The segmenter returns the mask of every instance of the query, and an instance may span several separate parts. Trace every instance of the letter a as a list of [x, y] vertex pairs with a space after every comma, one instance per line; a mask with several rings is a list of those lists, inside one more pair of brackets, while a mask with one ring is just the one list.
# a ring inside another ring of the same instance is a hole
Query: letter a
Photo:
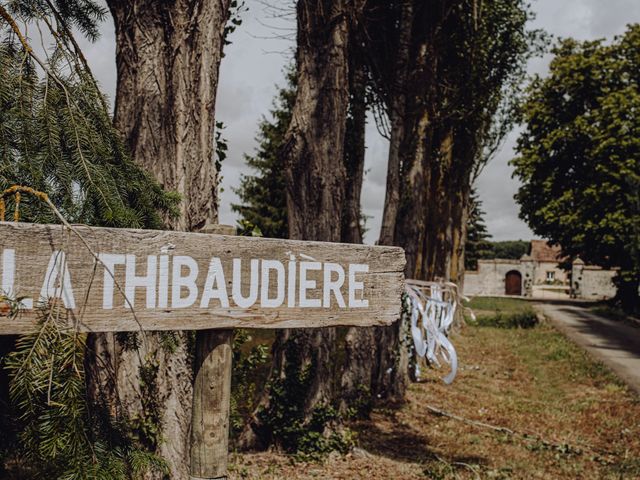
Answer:
[[211, 260], [206, 280], [201, 299], [200, 308], [208, 308], [211, 299], [216, 298], [220, 301], [221, 306], [225, 308], [229, 308], [228, 292], [227, 294], [225, 278], [220, 259], [214, 256]]
[[59, 251], [54, 251], [51, 256], [47, 269], [40, 296], [42, 301], [46, 301], [50, 298], [62, 298], [65, 308], [70, 309], [75, 309], [76, 307], [69, 270], [68, 270], [65, 252]]

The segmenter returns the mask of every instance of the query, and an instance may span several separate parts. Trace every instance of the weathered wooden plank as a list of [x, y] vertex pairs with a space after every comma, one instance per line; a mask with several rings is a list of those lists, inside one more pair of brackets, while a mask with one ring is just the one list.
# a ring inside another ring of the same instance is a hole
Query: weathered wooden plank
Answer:
[[[73, 233], [61, 226], [0, 222], [0, 288], [12, 298], [25, 297], [19, 315], [11, 320], [0, 317], [0, 334], [14, 334], [29, 331], [35, 319], [34, 307], [45, 296], [60, 296], [71, 310], [73, 320], [82, 331], [117, 331], [231, 328], [289, 328], [346, 325], [388, 325], [399, 318], [405, 256], [400, 248], [269, 239], [181, 232], [100, 228], [81, 226], [74, 227], [91, 249]], [[99, 256], [103, 263], [97, 261], [92, 252]]]

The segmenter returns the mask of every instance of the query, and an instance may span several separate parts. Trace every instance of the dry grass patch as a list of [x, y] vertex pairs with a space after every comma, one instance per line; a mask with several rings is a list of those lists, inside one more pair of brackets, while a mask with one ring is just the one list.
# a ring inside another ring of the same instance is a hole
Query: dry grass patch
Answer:
[[[530, 329], [479, 327], [467, 327], [453, 337], [462, 367], [453, 385], [447, 387], [439, 379], [444, 372], [430, 370], [426, 381], [410, 386], [407, 403], [401, 409], [376, 409], [370, 421], [350, 425], [358, 432], [358, 449], [346, 456], [332, 455], [322, 463], [298, 463], [292, 457], [273, 453], [232, 455], [232, 479], [300, 479], [323, 478], [339, 479], [496, 478], [568, 479], [581, 478], [640, 478], [640, 400], [609, 371], [567, 340], [549, 325], [542, 324]], [[512, 430], [515, 434], [495, 430], [433, 413], [428, 405], [473, 422], [480, 422]]]

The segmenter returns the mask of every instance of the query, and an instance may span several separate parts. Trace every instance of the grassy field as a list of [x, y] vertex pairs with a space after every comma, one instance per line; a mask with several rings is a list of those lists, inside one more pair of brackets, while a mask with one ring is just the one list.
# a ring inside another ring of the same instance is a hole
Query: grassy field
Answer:
[[640, 400], [603, 366], [597, 363], [544, 322], [530, 328], [503, 328], [517, 326], [508, 318], [531, 314], [531, 306], [527, 302], [509, 299], [476, 299], [471, 304], [478, 315], [477, 325], [468, 326], [452, 336], [458, 350], [461, 369], [453, 385], [446, 386], [439, 379], [445, 372], [430, 369], [426, 380], [410, 387], [405, 405], [399, 409], [376, 409], [370, 421], [350, 425], [358, 433], [358, 448], [346, 456], [331, 455], [322, 463], [297, 462], [294, 458], [272, 452], [252, 454], [231, 454], [231, 479], [302, 479], [321, 478], [344, 479], [415, 479], [536, 478], [541, 479], [640, 478]]

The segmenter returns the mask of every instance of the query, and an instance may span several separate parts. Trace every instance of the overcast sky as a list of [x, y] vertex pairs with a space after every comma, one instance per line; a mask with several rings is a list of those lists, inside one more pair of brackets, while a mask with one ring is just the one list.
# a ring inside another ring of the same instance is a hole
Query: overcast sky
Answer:
[[[296, 23], [293, 18], [274, 18], [274, 12], [260, 0], [246, 0], [249, 8], [243, 15], [243, 23], [231, 37], [232, 43], [226, 50], [221, 66], [216, 113], [217, 119], [226, 124], [224, 135], [229, 141], [229, 155], [222, 167], [223, 182], [220, 209], [220, 223], [235, 224], [236, 217], [229, 206], [238, 200], [232, 189], [239, 184], [240, 174], [248, 172], [242, 154], [253, 152], [256, 146], [255, 135], [258, 124], [263, 115], [267, 115], [278, 86], [283, 84], [283, 70], [293, 56], [293, 29]], [[556, 37], [573, 37], [582, 40], [614, 36], [623, 32], [626, 24], [640, 22], [640, 0], [533, 0], [532, 6], [537, 15], [532, 27], [543, 28]], [[518, 218], [518, 208], [513, 199], [519, 183], [510, 177], [512, 170], [507, 163], [513, 156], [512, 148], [517, 136], [515, 132], [508, 137], [502, 150], [483, 171], [477, 185], [486, 215], [486, 220], [490, 234], [497, 240], [532, 238], [531, 230]], [[373, 243], [378, 236], [383, 203], [386, 171], [387, 144], [377, 133], [375, 127], [370, 123], [367, 130], [366, 174], [362, 197], [364, 214], [368, 215], [366, 243]], [[106, 93], [113, 99], [116, 85], [114, 34], [110, 18], [102, 27], [102, 35], [98, 42], [91, 44], [83, 43], [86, 56]], [[531, 61], [530, 72], [545, 73], [549, 59]], [[288, 0], [270, 0], [271, 4], [292, 5]]]

